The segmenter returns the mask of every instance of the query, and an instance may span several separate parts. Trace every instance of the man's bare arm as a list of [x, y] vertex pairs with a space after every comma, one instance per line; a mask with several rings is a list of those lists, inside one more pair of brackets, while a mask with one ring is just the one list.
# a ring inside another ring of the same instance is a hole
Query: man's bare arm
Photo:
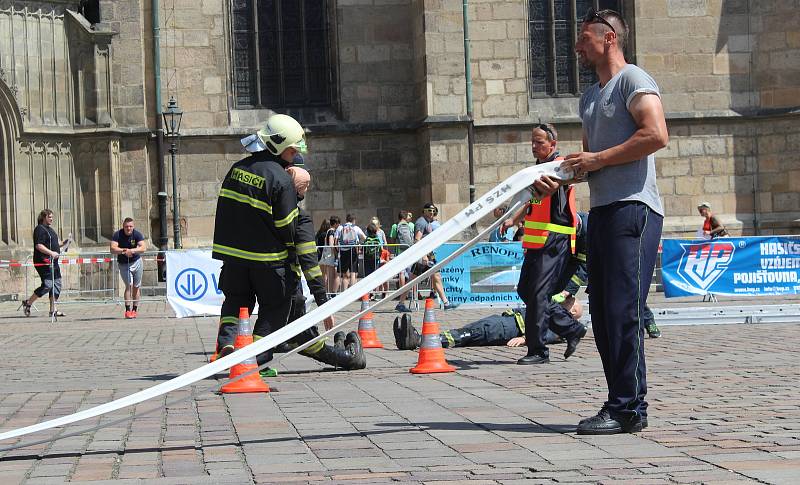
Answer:
[[145, 252], [147, 248], [145, 240], [142, 240], [137, 243], [137, 247], [136, 248], [131, 251], [141, 253]]
[[[584, 174], [604, 167], [623, 164], [638, 160], [666, 146], [668, 142], [668, 132], [660, 97], [654, 94], [642, 93], [634, 97], [629, 107], [629, 111], [634, 119], [638, 128], [626, 141], [621, 144], [596, 153], [586, 151], [579, 153], [567, 155], [563, 167], [574, 170], [578, 174]], [[587, 149], [587, 141], [584, 133], [583, 146]]]

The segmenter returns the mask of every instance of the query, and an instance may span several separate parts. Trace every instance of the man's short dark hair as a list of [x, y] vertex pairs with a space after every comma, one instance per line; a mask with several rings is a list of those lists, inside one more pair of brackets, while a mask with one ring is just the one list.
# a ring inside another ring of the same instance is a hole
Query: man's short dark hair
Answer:
[[128, 223], [130, 222], [134, 222], [134, 219], [130, 217], [126, 217], [123, 221], [123, 225]]
[[352, 214], [347, 214], [346, 217], [346, 221], [347, 223], [351, 223], [355, 222], [356, 217]]
[[398, 213], [398, 220], [402, 220], [406, 219], [408, 215], [408, 211], [406, 210], [400, 210]]
[[[627, 41], [629, 29], [627, 23], [624, 18], [619, 12], [609, 9], [604, 9], [596, 12], [598, 16], [609, 22], [614, 26], [613, 29], [617, 38], [617, 43], [621, 51], [624, 50]], [[604, 25], [600, 22], [592, 22], [597, 24]]]
[[341, 223], [341, 221], [339, 217], [335, 215], [331, 215], [333, 216], [330, 216], [329, 221], [332, 226]]

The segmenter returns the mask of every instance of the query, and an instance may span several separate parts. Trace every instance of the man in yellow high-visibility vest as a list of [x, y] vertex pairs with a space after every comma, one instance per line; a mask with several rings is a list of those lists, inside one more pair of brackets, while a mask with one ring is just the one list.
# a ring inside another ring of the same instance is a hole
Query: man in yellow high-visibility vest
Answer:
[[[516, 224], [524, 217], [522, 245], [525, 253], [517, 291], [526, 306], [525, 321], [525, 334], [528, 351], [526, 356], [517, 361], [521, 365], [549, 363], [549, 352], [545, 340], [549, 327], [550, 296], [557, 290], [556, 285], [575, 247], [576, 223], [577, 218], [574, 191], [571, 186], [562, 186], [556, 181], [544, 176], [532, 186], [534, 194], [506, 225]], [[537, 164], [562, 160], [557, 150], [557, 130], [550, 124], [535, 125], [531, 134], [532, 151]], [[587, 330], [581, 324], [551, 328], [568, 341], [570, 352], [565, 352], [565, 358], [569, 357]], [[546, 190], [553, 193], [549, 196], [540, 196]]]

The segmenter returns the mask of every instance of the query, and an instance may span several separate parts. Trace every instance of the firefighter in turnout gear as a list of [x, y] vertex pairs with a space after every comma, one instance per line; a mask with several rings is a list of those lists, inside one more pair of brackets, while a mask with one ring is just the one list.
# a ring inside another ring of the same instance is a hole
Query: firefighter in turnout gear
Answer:
[[[530, 200], [506, 223], [510, 225], [518, 223], [524, 216], [524, 232], [522, 243], [525, 253], [517, 291], [526, 306], [525, 323], [526, 342], [528, 349], [527, 355], [516, 362], [521, 365], [549, 363], [549, 351], [546, 344], [547, 332], [549, 328], [568, 342], [565, 358], [573, 353], [579, 341], [586, 333], [586, 328], [577, 323], [566, 327], [554, 325], [550, 327], [550, 299], [566, 266], [571, 254], [575, 252], [576, 236], [576, 211], [574, 189], [570, 186], [562, 186], [556, 181], [544, 176], [534, 183]], [[532, 150], [538, 164], [564, 159], [556, 151], [557, 133], [551, 124], [538, 124], [532, 130]], [[538, 194], [557, 188], [550, 197], [543, 197]]]
[[286, 115], [270, 116], [262, 130], [241, 140], [242, 144], [251, 155], [234, 164], [223, 180], [217, 203], [212, 257], [223, 261], [220, 277], [219, 286], [225, 297], [222, 307], [217, 343], [218, 356], [223, 357], [233, 351], [233, 342], [236, 335], [239, 307], [247, 307], [252, 311], [257, 300], [260, 312], [254, 326], [254, 334], [263, 335], [286, 324], [291, 307], [291, 297], [297, 278], [290, 266], [295, 260], [296, 225], [298, 214], [296, 190], [290, 176], [284, 169], [306, 150], [304, 129], [297, 121]]
[[[295, 238], [295, 247], [296, 259], [290, 266], [296, 277], [296, 283], [291, 296], [291, 308], [288, 321], [293, 321], [305, 315], [306, 298], [303, 294], [300, 273], [304, 275], [309, 289], [318, 307], [323, 305], [328, 299], [326, 290], [318, 260], [315, 238], [315, 230], [311, 216], [303, 209], [299, 208]], [[324, 338], [298, 353], [323, 363], [347, 370], [362, 369], [367, 366], [361, 342], [357, 332], [353, 331], [344, 336], [340, 331], [335, 338], [335, 345], [328, 345]], [[298, 201], [302, 201], [311, 181], [310, 174], [304, 169], [293, 166], [286, 169], [292, 178], [297, 195]], [[302, 332], [288, 341], [285, 346], [280, 346], [284, 350], [288, 350], [303, 344], [319, 336], [318, 328], [314, 326]], [[325, 328], [330, 330], [335, 324], [332, 315], [325, 320]], [[268, 362], [269, 355], [265, 352], [258, 356], [259, 365]], [[254, 341], [267, 335], [254, 334]], [[280, 328], [272, 327], [269, 331], [274, 331]]]

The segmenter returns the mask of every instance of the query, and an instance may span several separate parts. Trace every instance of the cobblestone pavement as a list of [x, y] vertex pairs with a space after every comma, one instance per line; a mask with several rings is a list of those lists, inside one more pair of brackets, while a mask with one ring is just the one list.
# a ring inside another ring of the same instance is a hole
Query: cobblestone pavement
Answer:
[[[600, 437], [577, 436], [574, 432], [578, 419], [595, 414], [604, 399], [605, 382], [591, 331], [568, 362], [560, 358], [564, 345], [551, 347], [552, 364], [524, 367], [513, 364], [525, 351], [501, 347], [446, 350], [448, 361], [459, 369], [452, 374], [412, 375], [407, 370], [416, 364], [417, 353], [395, 350], [391, 329], [392, 312], [378, 312], [375, 325], [386, 348], [368, 350], [368, 369], [352, 372], [332, 371], [304, 357], [292, 356], [279, 363], [280, 376], [270, 379], [271, 394], [220, 395], [205, 391], [226, 376], [205, 380], [191, 389], [69, 427], [70, 432], [148, 410], [155, 411], [94, 432], [0, 454], [0, 484], [105, 483], [189, 484], [302, 482], [479, 484], [558, 483], [799, 483], [800, 479], [800, 394], [797, 349], [800, 345], [800, 322], [780, 324], [675, 326], [663, 327], [663, 338], [647, 341], [650, 425], [643, 433]], [[135, 392], [202, 365], [213, 350], [216, 318], [175, 319], [163, 303], [144, 304], [136, 321], [124, 320], [119, 306], [62, 306], [68, 316], [53, 325], [43, 316], [23, 317], [11, 302], [0, 304], [3, 385], [0, 394], [0, 429], [7, 430], [61, 416]], [[454, 327], [498, 310], [457, 309], [436, 314], [443, 327]], [[62, 430], [34, 434], [37, 440], [58, 435]], [[188, 397], [183, 401], [160, 408], [165, 402]], [[422, 313], [412, 314], [418, 324]]]

